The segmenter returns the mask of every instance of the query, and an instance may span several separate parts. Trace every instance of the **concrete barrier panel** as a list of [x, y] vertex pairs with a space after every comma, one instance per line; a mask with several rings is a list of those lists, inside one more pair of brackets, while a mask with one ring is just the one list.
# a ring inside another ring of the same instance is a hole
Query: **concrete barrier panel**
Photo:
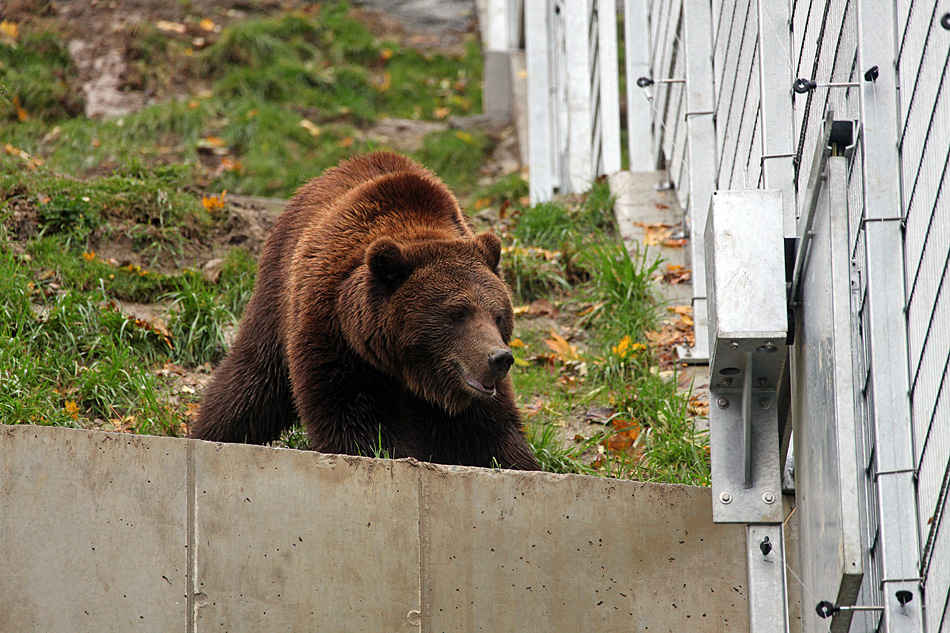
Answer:
[[417, 630], [420, 609], [418, 468], [403, 461], [382, 460], [193, 441], [197, 572], [195, 590], [197, 631], [388, 631]]
[[169, 438], [93, 433], [44, 427], [0, 427], [0, 632], [146, 631], [184, 631], [186, 608], [186, 442]]
[[510, 472], [455, 468], [453, 472], [432, 468], [423, 481], [423, 498], [428, 510], [423, 532], [428, 550], [428, 570], [423, 569], [424, 589], [433, 632], [470, 631], [715, 631], [748, 629], [745, 561], [737, 547], [744, 539], [744, 526], [711, 524], [709, 489], [651, 484], [588, 477], [540, 474], [513, 476]]
[[566, 475], [438, 466], [407, 460], [380, 460], [170, 438], [131, 436], [46, 427], [0, 426], [0, 632], [235, 631], [424, 631], [520, 631], [560, 633], [564, 631], [718, 631], [748, 629], [743, 526], [712, 524], [709, 490]]

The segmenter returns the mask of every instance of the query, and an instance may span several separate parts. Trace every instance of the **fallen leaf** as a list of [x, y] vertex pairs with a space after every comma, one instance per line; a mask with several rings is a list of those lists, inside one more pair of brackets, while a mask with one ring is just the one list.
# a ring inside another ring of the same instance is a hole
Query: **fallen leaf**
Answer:
[[581, 360], [577, 350], [576, 346], [572, 346], [567, 340], [552, 330], [550, 339], [543, 340], [547, 345], [556, 355], [560, 360]]
[[93, 261], [96, 259], [96, 255], [94, 251], [87, 251], [89, 252], [84, 252], [82, 255], [83, 259], [87, 261]]
[[162, 31], [169, 32], [173, 32], [177, 34], [186, 34], [187, 28], [184, 24], [163, 20], [158, 20], [155, 24], [156, 28]]
[[21, 105], [18, 96], [14, 95], [12, 101], [12, 103], [17, 113], [17, 117], [20, 122], [23, 122], [29, 119], [29, 115], [25, 109]]
[[209, 213], [214, 213], [223, 210], [225, 207], [226, 189], [219, 195], [213, 195], [202, 198], [202, 204]]
[[545, 299], [538, 299], [529, 304], [528, 315], [537, 317], [539, 316], [556, 317], [558, 313], [557, 308], [549, 301]]
[[317, 125], [308, 119], [304, 118], [299, 123], [299, 125], [309, 132], [312, 136], [317, 137], [322, 133], [322, 129]]
[[436, 108], [433, 112], [433, 117], [437, 119], [443, 119], [451, 113], [451, 109], [448, 107], [442, 107]]
[[65, 402], [64, 409], [69, 415], [73, 420], [78, 419], [79, 408], [76, 402], [70, 400]]
[[616, 413], [616, 408], [605, 406], [596, 406], [587, 409], [585, 413], [585, 421], [603, 424], [607, 424], [612, 416]]
[[0, 38], [14, 44], [18, 37], [19, 31], [18, 23], [6, 20], [4, 20], [0, 22]]
[[207, 32], [211, 32], [215, 30], [217, 26], [214, 21], [209, 18], [205, 18], [200, 21], [199, 26]]

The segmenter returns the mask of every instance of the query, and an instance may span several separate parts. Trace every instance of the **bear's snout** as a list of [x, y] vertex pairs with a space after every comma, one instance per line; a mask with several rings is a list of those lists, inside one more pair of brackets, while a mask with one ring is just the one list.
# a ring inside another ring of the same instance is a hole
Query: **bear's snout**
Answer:
[[489, 366], [491, 371], [494, 375], [495, 379], [498, 380], [505, 377], [514, 361], [513, 355], [509, 349], [505, 348], [500, 348], [493, 351], [489, 356]]

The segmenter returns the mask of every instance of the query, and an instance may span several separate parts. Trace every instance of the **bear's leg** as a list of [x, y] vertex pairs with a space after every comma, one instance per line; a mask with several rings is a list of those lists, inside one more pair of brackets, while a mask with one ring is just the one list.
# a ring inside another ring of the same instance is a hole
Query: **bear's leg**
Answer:
[[438, 463], [455, 464], [523, 470], [540, 470], [540, 466], [524, 436], [519, 415], [508, 382], [497, 383], [498, 394], [490, 400], [476, 401], [467, 409], [455, 417], [447, 418], [433, 427], [434, 449], [431, 460]]
[[337, 364], [324, 367], [309, 363], [303, 363], [290, 371], [300, 379], [294, 379], [293, 388], [301, 422], [307, 432], [311, 449], [319, 452], [382, 457], [420, 457], [417, 431], [405, 424], [404, 407], [401, 396], [390, 380], [378, 372], [343, 369]]
[[281, 431], [291, 426], [296, 418], [289, 382], [286, 363], [279, 335], [279, 328], [274, 316], [255, 307], [252, 302], [229, 354], [215, 372], [211, 382], [204, 395], [198, 418], [192, 425], [190, 431], [191, 437], [210, 441], [263, 444], [279, 438]]

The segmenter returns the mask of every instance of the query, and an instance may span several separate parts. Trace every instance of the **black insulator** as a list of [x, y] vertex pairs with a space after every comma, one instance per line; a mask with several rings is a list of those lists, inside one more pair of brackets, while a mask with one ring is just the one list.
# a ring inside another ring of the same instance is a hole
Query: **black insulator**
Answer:
[[793, 89], [796, 93], [800, 94], [804, 94], [809, 92], [813, 90], [817, 87], [817, 83], [808, 79], [798, 78], [793, 84]]

